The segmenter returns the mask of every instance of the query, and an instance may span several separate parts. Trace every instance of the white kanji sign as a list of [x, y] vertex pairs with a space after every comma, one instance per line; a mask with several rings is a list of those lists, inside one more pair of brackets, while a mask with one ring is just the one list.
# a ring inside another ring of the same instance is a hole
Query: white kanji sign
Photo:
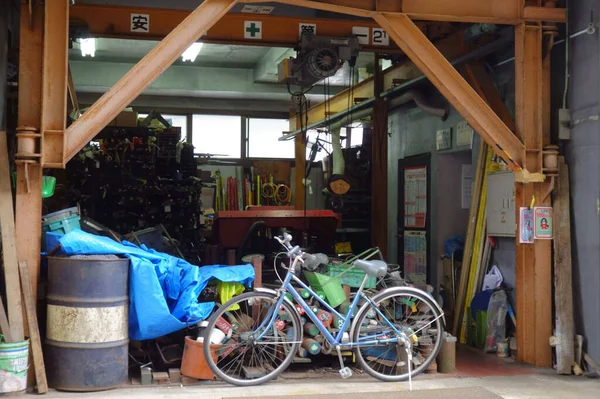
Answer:
[[353, 35], [354, 35], [358, 38], [359, 42], [359, 44], [364, 45], [370, 45], [370, 39], [369, 28], [367, 27], [353, 27], [352, 30]]
[[150, 18], [149, 14], [140, 14], [130, 13], [130, 30], [131, 32], [150, 33]]
[[301, 23], [299, 25], [299, 37], [301, 38], [303, 33], [306, 32], [311, 33], [314, 35], [318, 34], [317, 33], [317, 24]]
[[389, 46], [389, 37], [387, 33], [384, 29], [378, 28], [373, 28], [373, 45], [382, 46]]
[[260, 21], [245, 21], [244, 24], [244, 38], [249, 39], [254, 39], [261, 40], [262, 38], [262, 22]]

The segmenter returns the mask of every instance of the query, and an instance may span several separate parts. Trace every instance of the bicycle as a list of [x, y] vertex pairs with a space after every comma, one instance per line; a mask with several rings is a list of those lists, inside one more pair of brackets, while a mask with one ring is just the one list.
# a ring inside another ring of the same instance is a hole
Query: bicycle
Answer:
[[[409, 287], [396, 287], [388, 288], [372, 297], [363, 292], [368, 276], [380, 278], [387, 274], [387, 264], [380, 260], [369, 261], [356, 260], [353, 265], [365, 271], [365, 276], [345, 315], [340, 314], [297, 277], [298, 266], [311, 261], [315, 255], [304, 253], [299, 246], [291, 246], [292, 236], [284, 232], [283, 238], [275, 237], [286, 250], [285, 254], [293, 260], [280, 289], [274, 290], [261, 288], [235, 297], [218, 308], [209, 320], [203, 342], [210, 343], [213, 336], [221, 337], [219, 345], [204, 345], [205, 358], [212, 372], [223, 381], [239, 386], [259, 385], [275, 378], [290, 365], [303, 343], [303, 324], [299, 313], [304, 313], [323, 335], [323, 348], [336, 351], [340, 362], [340, 374], [344, 379], [352, 376], [352, 370], [344, 365], [342, 350], [354, 350], [357, 362], [365, 372], [380, 380], [393, 382], [409, 380], [412, 389], [412, 378], [425, 370], [437, 356], [441, 346], [445, 322], [443, 312], [430, 295], [418, 289]], [[331, 332], [291, 284], [292, 280], [305, 290], [329, 312], [339, 322]], [[296, 301], [297, 306], [287, 297], [286, 292]], [[403, 318], [400, 322], [395, 318]]]

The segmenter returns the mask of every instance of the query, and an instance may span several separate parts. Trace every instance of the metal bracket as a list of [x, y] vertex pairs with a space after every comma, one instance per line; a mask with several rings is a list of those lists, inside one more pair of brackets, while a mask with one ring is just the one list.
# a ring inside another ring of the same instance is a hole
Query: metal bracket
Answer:
[[44, 130], [41, 139], [41, 155], [42, 153], [41, 162], [43, 167], [48, 168], [65, 168], [64, 156], [66, 143], [65, 142], [65, 134], [63, 130]]

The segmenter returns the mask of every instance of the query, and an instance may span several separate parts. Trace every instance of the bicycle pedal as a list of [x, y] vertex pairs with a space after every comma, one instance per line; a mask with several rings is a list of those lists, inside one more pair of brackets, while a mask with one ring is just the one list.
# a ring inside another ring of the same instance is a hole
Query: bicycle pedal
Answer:
[[340, 368], [339, 372], [342, 378], [346, 379], [352, 377], [353, 374], [351, 369], [349, 367], [345, 367], [341, 369]]

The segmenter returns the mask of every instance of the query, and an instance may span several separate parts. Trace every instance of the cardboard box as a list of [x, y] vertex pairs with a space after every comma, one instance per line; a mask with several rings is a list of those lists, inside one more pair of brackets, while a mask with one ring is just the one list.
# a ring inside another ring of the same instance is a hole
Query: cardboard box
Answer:
[[114, 125], [112, 126], [121, 127], [137, 127], [138, 112], [128, 111], [122, 111], [113, 121]]

